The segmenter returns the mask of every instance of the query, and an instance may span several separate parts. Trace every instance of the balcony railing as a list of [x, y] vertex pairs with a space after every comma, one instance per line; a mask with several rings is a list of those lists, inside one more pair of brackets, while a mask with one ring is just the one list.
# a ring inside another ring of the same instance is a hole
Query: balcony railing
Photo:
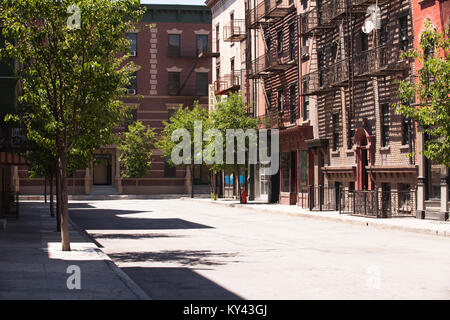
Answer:
[[250, 28], [257, 28], [261, 24], [265, 24], [272, 23], [284, 17], [291, 12], [295, 10], [294, 4], [283, 4], [283, 1], [279, 0], [263, 0], [254, 8], [248, 11], [247, 14], [248, 24]]
[[220, 47], [220, 41], [214, 37], [212, 37], [212, 41], [208, 41], [208, 43], [197, 48], [196, 57], [201, 58], [216, 58], [220, 57], [220, 50], [219, 45]]
[[349, 75], [348, 60], [342, 60], [335, 63], [317, 70], [313, 71], [306, 75], [302, 76], [303, 90], [302, 95], [312, 95], [330, 90], [334, 90], [335, 87], [344, 85], [348, 79]]
[[326, 30], [334, 27], [334, 21], [341, 16], [346, 13], [347, 9], [346, 0], [331, 0], [323, 3], [321, 7], [315, 7], [299, 16], [299, 20], [301, 27], [301, 33], [304, 35], [314, 32], [316, 33], [320, 33]]
[[402, 54], [404, 51], [401, 44], [389, 44], [368, 50], [356, 55], [353, 59], [353, 66], [354, 74], [356, 77], [382, 74], [400, 71], [408, 68], [409, 66], [407, 58], [403, 58]]
[[233, 20], [230, 20], [229, 25], [226, 25], [223, 30], [224, 34], [224, 41], [227, 42], [238, 42], [243, 41], [246, 37], [246, 31], [245, 20], [243, 19], [237, 19]]
[[296, 64], [296, 59], [291, 59], [291, 55], [292, 56], [296, 57], [296, 53], [286, 52], [277, 52], [276, 50], [272, 50], [252, 61], [249, 73], [249, 78], [262, 77], [267, 76], [271, 74], [285, 71], [291, 67]]
[[221, 77], [215, 81], [215, 94], [218, 95], [225, 95], [231, 92], [235, 92], [239, 90], [241, 87], [241, 70], [236, 70], [229, 74], [222, 77]]

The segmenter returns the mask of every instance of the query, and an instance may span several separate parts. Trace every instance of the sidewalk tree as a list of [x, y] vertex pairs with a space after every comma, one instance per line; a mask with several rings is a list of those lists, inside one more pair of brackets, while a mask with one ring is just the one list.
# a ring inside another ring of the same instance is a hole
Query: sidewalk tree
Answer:
[[129, 78], [136, 68], [132, 63], [127, 63], [130, 44], [126, 37], [126, 32], [133, 28], [133, 24], [142, 17], [143, 11], [138, 0], [111, 1], [107, 0], [3, 0], [1, 4], [0, 19], [3, 24], [3, 35], [9, 40], [1, 54], [14, 59], [20, 67], [18, 73], [21, 85], [21, 93], [18, 99], [19, 107], [24, 106], [16, 117], [27, 129], [27, 136], [39, 146], [53, 145], [57, 160], [56, 176], [58, 205], [61, 215], [61, 229], [62, 251], [70, 251], [68, 214], [68, 201], [67, 178], [69, 171], [84, 167], [97, 148], [112, 141], [112, 132], [123, 120], [125, 115], [123, 103], [117, 99], [126, 93], [125, 88], [129, 83]]
[[[195, 101], [193, 107], [180, 108], [170, 117], [169, 122], [163, 121], [164, 128], [161, 133], [158, 143], [158, 147], [163, 150], [164, 155], [170, 165], [175, 166], [175, 163], [173, 162], [172, 153], [177, 150], [176, 147], [182, 142], [189, 143], [189, 150], [191, 151], [186, 154], [182, 154], [183, 163], [177, 165], [188, 169], [191, 174], [191, 197], [193, 197], [193, 169], [196, 162], [194, 158], [201, 156], [201, 153], [205, 144], [202, 139], [201, 144], [202, 150], [195, 150], [195, 135], [203, 137], [208, 120], [208, 110], [201, 107], [197, 101]], [[186, 134], [189, 135], [189, 141], [183, 140], [183, 137], [177, 137], [180, 139], [172, 139], [173, 135], [179, 130], [185, 130]], [[200, 132], [196, 132], [196, 124], [200, 121], [202, 125], [197, 127]]]
[[[414, 120], [419, 124], [423, 131], [429, 138], [425, 143], [423, 152], [426, 157], [446, 166], [450, 166], [450, 63], [449, 58], [450, 52], [449, 27], [442, 33], [436, 31], [432, 25], [426, 21], [420, 39], [420, 50], [411, 51], [406, 54], [407, 57], [417, 59], [423, 67], [418, 71], [418, 75], [416, 81], [406, 81], [400, 82], [399, 93], [399, 97], [401, 102], [395, 105], [396, 112]], [[417, 103], [410, 103], [415, 100]]]
[[[207, 146], [210, 146], [213, 151], [219, 143], [222, 145], [223, 155], [223, 163], [214, 163], [210, 167], [214, 174], [220, 171], [227, 172], [232, 172], [236, 177], [238, 185], [239, 183], [239, 173], [240, 169], [247, 170], [249, 154], [248, 156], [249, 148], [252, 142], [249, 138], [245, 138], [245, 163], [238, 164], [238, 143], [234, 143], [234, 150], [231, 151], [234, 155], [234, 159], [233, 163], [227, 163], [226, 159], [227, 141], [227, 130], [243, 130], [244, 134], [248, 130], [254, 130], [256, 131], [261, 123], [260, 120], [252, 117], [247, 114], [247, 109], [242, 96], [242, 92], [233, 93], [219, 103], [216, 111], [210, 114], [210, 121], [207, 129], [211, 129], [218, 130], [223, 138], [220, 142], [217, 137], [213, 137], [207, 142]], [[216, 193], [215, 186], [215, 180], [212, 184], [214, 194]]]
[[122, 152], [119, 158], [119, 162], [124, 168], [122, 175], [123, 178], [138, 178], [146, 176], [149, 172], [151, 167], [151, 161], [152, 151], [154, 147], [155, 139], [155, 135], [154, 131], [146, 127], [140, 121], [136, 121], [128, 126], [128, 131], [123, 134], [119, 147], [119, 150]]

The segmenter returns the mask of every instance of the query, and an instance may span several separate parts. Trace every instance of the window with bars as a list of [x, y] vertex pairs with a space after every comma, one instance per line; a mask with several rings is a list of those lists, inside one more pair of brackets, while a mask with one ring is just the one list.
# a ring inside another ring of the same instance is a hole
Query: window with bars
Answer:
[[385, 147], [389, 145], [389, 133], [390, 115], [389, 104], [384, 102], [381, 106], [381, 137], [382, 147]]
[[168, 75], [168, 95], [175, 96], [173, 95], [178, 95], [180, 87], [180, 72], [169, 72]]
[[339, 115], [338, 113], [334, 113], [332, 116], [333, 134], [333, 151], [337, 151], [339, 146], [340, 131], [339, 124]]

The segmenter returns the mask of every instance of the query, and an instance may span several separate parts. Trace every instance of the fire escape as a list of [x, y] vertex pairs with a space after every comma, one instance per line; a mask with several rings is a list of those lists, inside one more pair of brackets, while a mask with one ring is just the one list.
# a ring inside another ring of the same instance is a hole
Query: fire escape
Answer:
[[[245, 69], [239, 70], [235, 70], [233, 65], [230, 73], [217, 78], [214, 84], [215, 86], [215, 95], [226, 95], [233, 92], [237, 92], [241, 89], [243, 76], [245, 73]], [[247, 35], [246, 30], [245, 19], [236, 19], [232, 18], [227, 25], [223, 27], [223, 32], [224, 42], [239, 43], [246, 39]]]
[[[254, 82], [263, 81], [270, 86], [269, 91], [274, 92], [271, 81], [267, 81], [272, 77], [287, 70], [297, 64], [297, 58], [295, 53], [291, 52], [286, 52], [283, 47], [280, 51], [264, 42], [265, 50], [264, 54], [256, 58], [250, 57], [247, 64], [248, 68], [248, 78], [253, 80]], [[246, 15], [249, 32], [257, 29], [264, 38], [272, 32], [272, 27], [277, 23], [284, 19], [296, 9], [294, 4], [286, 4], [279, 0], [264, 0], [253, 8], [247, 11]], [[266, 126], [271, 127], [283, 127], [283, 119], [278, 110], [271, 108], [271, 99], [266, 92], [269, 90], [264, 90], [266, 105], [266, 116], [262, 119]]]
[[[407, 61], [401, 58], [401, 53], [406, 50], [401, 41], [395, 44], [391, 35], [386, 34], [384, 42], [380, 43], [380, 30], [375, 30], [374, 42], [370, 49], [364, 50], [356, 50], [354, 41], [358, 23], [362, 23], [368, 17], [367, 12], [370, 5], [378, 5], [382, 12], [389, 12], [390, 2], [386, 0], [330, 0], [326, 1], [316, 1], [316, 6], [299, 16], [300, 30], [300, 36], [315, 40], [316, 47], [311, 58], [315, 64], [309, 74], [303, 76], [302, 83], [302, 95], [320, 95], [344, 87], [348, 90], [349, 103], [347, 109], [347, 116], [349, 131], [348, 142], [349, 146], [353, 137], [355, 124], [353, 120], [355, 115], [355, 83], [390, 74], [403, 71], [409, 67]], [[342, 22], [343, 38], [339, 43], [329, 43], [328, 36], [336, 33]]]

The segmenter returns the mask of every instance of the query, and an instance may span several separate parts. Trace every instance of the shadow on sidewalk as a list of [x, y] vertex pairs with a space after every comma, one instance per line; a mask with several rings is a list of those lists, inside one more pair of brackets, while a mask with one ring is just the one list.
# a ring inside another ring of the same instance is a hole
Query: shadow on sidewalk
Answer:
[[145, 292], [154, 299], [159, 300], [242, 300], [243, 298], [224, 288], [218, 284], [206, 278], [193, 270], [186, 268], [155, 268], [133, 267], [123, 267], [122, 270], [137, 283], [138, 283]]

